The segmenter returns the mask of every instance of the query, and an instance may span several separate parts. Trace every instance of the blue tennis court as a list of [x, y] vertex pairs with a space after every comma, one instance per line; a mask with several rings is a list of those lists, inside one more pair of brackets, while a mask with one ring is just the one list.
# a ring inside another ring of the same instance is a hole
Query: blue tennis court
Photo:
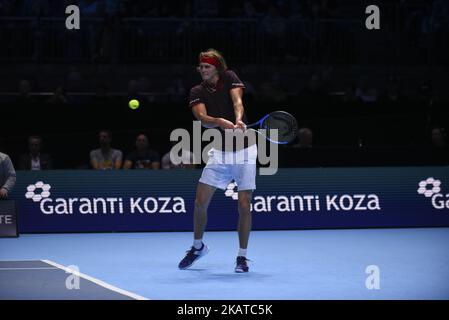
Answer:
[[[252, 231], [248, 253], [250, 272], [246, 274], [237, 274], [233, 271], [238, 242], [236, 232], [207, 232], [204, 240], [211, 248], [210, 253], [199, 261], [190, 270], [178, 270], [177, 264], [191, 244], [192, 236], [191, 232], [139, 233], [30, 234], [24, 234], [18, 238], [0, 239], [0, 299], [101, 299], [214, 300], [283, 299], [287, 300], [314, 299], [449, 299], [449, 228], [417, 228], [408, 229], [297, 230], [293, 231]], [[66, 289], [67, 277], [81, 275], [78, 288]], [[377, 270], [377, 286], [367, 286], [368, 279], [373, 276], [372, 270]], [[68, 266], [79, 269], [73, 274]]]

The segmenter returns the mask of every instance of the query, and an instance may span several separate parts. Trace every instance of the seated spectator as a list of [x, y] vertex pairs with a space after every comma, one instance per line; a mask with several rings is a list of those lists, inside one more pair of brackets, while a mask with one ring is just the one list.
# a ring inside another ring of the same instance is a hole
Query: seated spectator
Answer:
[[134, 151], [127, 156], [124, 165], [123, 169], [160, 169], [160, 157], [157, 151], [149, 148], [149, 141], [147, 135], [143, 134], [139, 134], [136, 139], [135, 145], [136, 147], [135, 151]]
[[26, 80], [21, 80], [19, 83], [19, 94], [17, 100], [18, 103], [24, 105], [22, 106], [26, 106], [28, 105], [36, 102], [34, 97], [31, 94], [31, 85], [30, 81]]
[[[196, 167], [194, 154], [191, 151], [183, 149], [180, 155], [181, 159], [181, 163], [179, 164], [174, 164], [170, 155], [171, 151], [171, 150], [165, 154], [162, 158], [162, 169], [183, 169], [181, 168], [190, 169], [195, 169]], [[178, 142], [172, 141], [171, 142], [172, 147]]]
[[100, 148], [90, 151], [90, 163], [92, 168], [97, 170], [120, 169], [122, 165], [123, 152], [119, 150], [111, 148], [112, 138], [112, 133], [108, 130], [101, 130], [99, 133], [99, 140]]
[[50, 98], [48, 98], [46, 102], [49, 104], [67, 104], [68, 102], [67, 95], [63, 86], [62, 85], [57, 87], [53, 94]]
[[16, 173], [13, 165], [8, 155], [0, 152], [0, 199], [7, 199], [9, 194], [15, 186], [16, 182]]
[[42, 138], [39, 136], [30, 136], [28, 139], [28, 153], [22, 154], [19, 158], [19, 170], [47, 170], [52, 169], [52, 160], [50, 155], [45, 153], [41, 153], [42, 145]]
[[312, 148], [313, 144], [313, 133], [311, 129], [304, 127], [300, 129], [299, 128], [297, 135], [297, 143], [291, 146], [294, 148]]
[[431, 139], [432, 147], [437, 148], [446, 148], [447, 146], [447, 137], [445, 129], [441, 127], [437, 126], [436, 126], [432, 128], [431, 133]]

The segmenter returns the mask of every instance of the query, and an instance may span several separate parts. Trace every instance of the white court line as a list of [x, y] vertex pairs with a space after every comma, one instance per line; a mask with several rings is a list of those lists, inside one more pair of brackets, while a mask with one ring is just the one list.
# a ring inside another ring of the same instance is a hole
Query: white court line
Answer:
[[33, 267], [28, 268], [24, 267], [26, 268], [0, 268], [0, 271], [5, 270], [50, 270], [48, 269], [52, 270], [57, 269], [59, 268], [53, 267], [37, 267], [33, 268]]
[[48, 264], [55, 266], [55, 267], [63, 270], [67, 273], [71, 273], [77, 276], [85, 279], [105, 288], [110, 290], [132, 298], [138, 300], [149, 300], [148, 298], [138, 295], [122, 289], [116, 287], [100, 280], [84, 274], [63, 266], [55, 262], [48, 260], [39, 260], [41, 261]]

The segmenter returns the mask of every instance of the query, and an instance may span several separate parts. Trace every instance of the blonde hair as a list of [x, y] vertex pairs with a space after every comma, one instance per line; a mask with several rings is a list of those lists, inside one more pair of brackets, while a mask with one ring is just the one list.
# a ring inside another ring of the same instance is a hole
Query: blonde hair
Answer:
[[198, 60], [201, 60], [202, 57], [210, 57], [215, 58], [220, 62], [220, 66], [221, 67], [217, 68], [219, 73], [221, 74], [225, 72], [228, 68], [225, 60], [222, 54], [222, 53], [215, 49], [211, 48], [210, 48], [205, 51], [200, 53], [198, 57]]

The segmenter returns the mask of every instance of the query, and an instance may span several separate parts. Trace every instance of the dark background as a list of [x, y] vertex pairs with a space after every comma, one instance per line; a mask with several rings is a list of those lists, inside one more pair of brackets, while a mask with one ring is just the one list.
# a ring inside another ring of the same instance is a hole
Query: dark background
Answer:
[[[88, 168], [89, 151], [97, 147], [98, 129], [107, 128], [113, 131], [113, 147], [121, 149], [125, 156], [134, 149], [135, 135], [143, 130], [149, 134], [150, 145], [162, 155], [169, 150], [169, 133], [177, 127], [191, 128], [193, 117], [187, 105], [189, 89], [201, 81], [196, 68], [198, 53], [212, 46], [223, 53], [229, 66], [247, 85], [243, 103], [251, 123], [270, 111], [285, 110], [296, 116], [300, 126], [313, 130], [313, 148], [295, 148], [292, 144], [281, 148], [281, 166], [437, 165], [449, 163], [447, 147], [432, 145], [432, 127], [447, 128], [449, 93], [449, 2], [441, 0], [425, 1], [345, 1], [341, 0], [221, 1], [216, 0], [168, 1], [95, 0], [85, 1], [19, 0], [0, 0], [0, 151], [8, 153], [15, 163], [20, 154], [27, 151], [27, 137], [33, 133], [43, 136], [44, 150], [53, 156], [55, 168]], [[76, 3], [81, 9], [81, 30], [65, 30], [65, 6]], [[380, 7], [381, 30], [365, 29], [365, 6], [375, 4]], [[130, 110], [128, 104], [129, 98], [139, 98], [140, 109]]]

